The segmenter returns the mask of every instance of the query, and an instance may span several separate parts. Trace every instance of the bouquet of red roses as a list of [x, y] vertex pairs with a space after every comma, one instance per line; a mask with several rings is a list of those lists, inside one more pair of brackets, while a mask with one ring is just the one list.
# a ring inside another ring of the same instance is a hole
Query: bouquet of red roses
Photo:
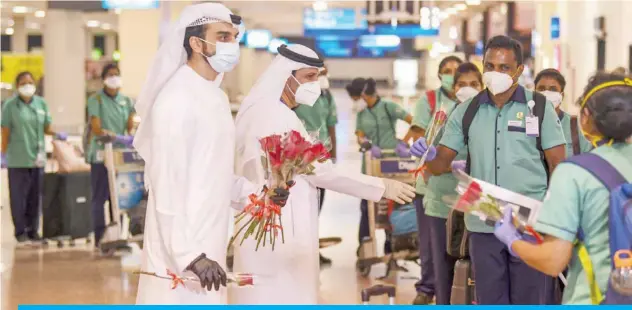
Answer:
[[[445, 110], [440, 105], [440, 109], [436, 112], [434, 114], [427, 132], [427, 138], [426, 140], [428, 145], [434, 145], [434, 143], [439, 134], [447, 122], [448, 116]], [[411, 171], [416, 178], [419, 174], [423, 175], [425, 170], [425, 163], [428, 152], [427, 150], [420, 160], [417, 168]]]
[[[314, 168], [313, 164], [317, 161], [321, 162], [330, 158], [330, 154], [322, 142], [311, 142], [307, 140], [298, 132], [294, 130], [283, 134], [267, 136], [259, 140], [264, 155], [261, 157], [262, 165], [266, 174], [267, 185], [259, 196], [251, 194], [249, 203], [242, 212], [235, 217], [235, 227], [240, 227], [231, 239], [229, 248], [241, 234], [241, 244], [247, 238], [253, 236], [257, 241], [256, 250], [262, 242], [264, 247], [267, 241], [273, 248], [280, 232], [282, 242], [284, 242], [283, 226], [281, 220], [281, 214], [282, 208], [274, 203], [270, 198], [276, 194], [275, 189], [279, 188], [288, 189], [293, 184], [293, 180], [296, 175], [308, 175], [313, 174]], [[245, 221], [242, 225], [237, 225]]]

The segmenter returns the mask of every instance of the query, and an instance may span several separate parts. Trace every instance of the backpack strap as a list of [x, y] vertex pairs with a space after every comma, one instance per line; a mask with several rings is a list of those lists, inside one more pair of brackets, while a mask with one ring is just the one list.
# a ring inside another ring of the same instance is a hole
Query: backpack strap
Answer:
[[547, 183], [550, 179], [550, 173], [542, 145], [542, 141], [541, 138], [543, 133], [542, 130], [542, 125], [544, 121], [544, 116], [546, 108], [546, 97], [540, 93], [536, 92], [533, 92], [533, 99], [535, 103], [533, 110], [534, 116], [538, 117], [539, 134], [536, 138], [536, 148], [538, 149], [542, 163], [543, 163], [547, 178]]
[[427, 98], [429, 106], [430, 106], [431, 115], [435, 113], [434, 112], [436, 108], [436, 104], [437, 98], [436, 94], [434, 90], [428, 90], [426, 93]]
[[[620, 172], [607, 161], [601, 157], [593, 153], [585, 153], [572, 157], [565, 161], [581, 167], [592, 174], [598, 180], [611, 192], [626, 182], [626, 179], [622, 176]], [[586, 274], [590, 288], [591, 301], [595, 305], [600, 305], [604, 298], [596, 281], [593, 265], [586, 247], [583, 242], [585, 236], [583, 230], [579, 229], [577, 236], [577, 254], [581, 264]]]
[[[469, 143], [469, 130], [472, 122], [480, 106], [480, 97], [482, 92], [479, 92], [471, 101], [468, 106], [466, 110], [462, 119], [462, 132], [464, 140], [464, 143], [467, 147]], [[465, 172], [470, 175], [470, 164], [471, 160], [470, 157], [469, 146], [468, 148]]]
[[566, 162], [572, 163], [581, 167], [588, 171], [604, 185], [609, 191], [613, 191], [618, 187], [626, 182], [626, 180], [621, 173], [606, 160], [600, 156], [593, 153], [585, 153], [580, 155], [571, 157], [572, 158], [566, 160]]
[[581, 152], [580, 148], [578, 124], [578, 120], [577, 116], [572, 116], [570, 122], [570, 126], [572, 142], [573, 152], [574, 155], [579, 155]]

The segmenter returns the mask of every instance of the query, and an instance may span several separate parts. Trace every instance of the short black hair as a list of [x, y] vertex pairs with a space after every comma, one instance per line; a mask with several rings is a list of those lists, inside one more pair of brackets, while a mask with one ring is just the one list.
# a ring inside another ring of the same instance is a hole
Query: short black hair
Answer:
[[354, 78], [351, 83], [346, 86], [345, 88], [350, 96], [355, 97], [359, 97], [362, 93], [365, 87], [367, 81], [363, 78]]
[[376, 95], [377, 88], [376, 81], [372, 78], [368, 78], [366, 81], [366, 85], [364, 89], [364, 93], [369, 96], [373, 96]]
[[[607, 139], [612, 139], [617, 142], [623, 142], [628, 138], [632, 136], [632, 86], [626, 85], [605, 87], [604, 88], [592, 94], [586, 102], [583, 108], [587, 108], [590, 112], [597, 130]], [[578, 101], [579, 105], [594, 88], [606, 82], [619, 81], [624, 81], [625, 75], [601, 72], [591, 77], [583, 93]]]
[[522, 46], [520, 42], [510, 37], [503, 35], [498, 35], [500, 36], [495, 36], [488, 40], [484, 50], [484, 55], [490, 49], [507, 49], [513, 51], [518, 65], [522, 65], [524, 61]]
[[191, 47], [189, 42], [191, 37], [193, 37], [204, 38], [207, 28], [207, 24], [203, 24], [201, 25], [193, 26], [185, 28], [185, 35], [183, 45], [187, 54], [187, 59], [190, 59], [193, 53], [192, 47]]
[[535, 78], [534, 83], [537, 87], [537, 85], [542, 78], [546, 77], [554, 79], [560, 84], [562, 92], [564, 91], [566, 85], [566, 81], [563, 75], [557, 70], [553, 68], [549, 68], [541, 71], [537, 74]]
[[22, 71], [16, 76], [15, 83], [16, 87], [18, 85], [20, 80], [26, 76], [30, 76], [33, 80], [34, 78], [31, 72], [29, 71]]
[[119, 71], [120, 74], [120, 70], [117, 64], [115, 63], [107, 63], [103, 68], [101, 75], [101, 79], [104, 80], [107, 74], [110, 70], [115, 69]]
[[457, 62], [460, 66], [463, 62], [463, 60], [456, 56], [453, 55], [443, 58], [441, 61], [438, 68], [438, 72], [440, 73], [443, 68], [450, 62]]
[[456, 73], [454, 79], [454, 83], [456, 86], [456, 83], [462, 75], [472, 72], [476, 74], [478, 79], [482, 86], [483, 82], [482, 79], [482, 75], [480, 71], [477, 66], [472, 63], [468, 62], [460, 64], [457, 68]]

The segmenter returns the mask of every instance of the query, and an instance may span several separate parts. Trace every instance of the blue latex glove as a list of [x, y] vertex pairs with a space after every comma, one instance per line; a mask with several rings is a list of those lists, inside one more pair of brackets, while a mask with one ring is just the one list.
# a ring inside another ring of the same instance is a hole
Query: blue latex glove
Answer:
[[507, 207], [504, 212], [502, 222], [497, 222], [494, 231], [494, 235], [503, 243], [508, 247], [509, 251], [513, 256], [517, 257], [512, 250], [512, 245], [515, 241], [524, 239], [522, 235], [513, 224], [512, 209]]
[[0, 164], [1, 168], [7, 168], [7, 161], [6, 156], [5, 154], [1, 154], [0, 160]]
[[464, 160], [457, 160], [459, 161], [454, 161], [451, 163], [451, 167], [453, 172], [458, 171], [465, 171], [466, 165], [466, 161]]
[[435, 159], [437, 153], [435, 147], [431, 145], [432, 146], [428, 146], [426, 142], [426, 139], [422, 137], [418, 139], [418, 140], [414, 142], [410, 150], [410, 151], [413, 156], [421, 158], [426, 151], [428, 151], [427, 158], [426, 156], [426, 161], [431, 161]]
[[401, 158], [410, 158], [411, 156], [410, 150], [408, 144], [404, 142], [400, 141], [396, 147], [395, 150], [396, 155]]
[[377, 146], [372, 146], [370, 150], [371, 156], [374, 158], [381, 158], [382, 154], [381, 148], [380, 148]]
[[118, 143], [124, 144], [125, 146], [130, 147], [132, 146], [134, 138], [133, 136], [129, 136], [117, 135], [115, 141]]
[[55, 137], [56, 140], [65, 141], [66, 141], [68, 136], [67, 134], [63, 132], [60, 132], [56, 134]]

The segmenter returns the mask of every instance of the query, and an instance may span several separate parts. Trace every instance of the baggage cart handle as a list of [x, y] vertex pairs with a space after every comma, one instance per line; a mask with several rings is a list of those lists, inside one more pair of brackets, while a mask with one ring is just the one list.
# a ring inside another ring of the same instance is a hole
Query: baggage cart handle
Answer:
[[381, 285], [376, 285], [369, 288], [363, 289], [361, 293], [362, 301], [363, 303], [367, 304], [372, 296], [388, 295], [390, 304], [394, 304], [394, 300], [396, 295], [396, 288], [393, 286], [388, 286], [379, 284]]

